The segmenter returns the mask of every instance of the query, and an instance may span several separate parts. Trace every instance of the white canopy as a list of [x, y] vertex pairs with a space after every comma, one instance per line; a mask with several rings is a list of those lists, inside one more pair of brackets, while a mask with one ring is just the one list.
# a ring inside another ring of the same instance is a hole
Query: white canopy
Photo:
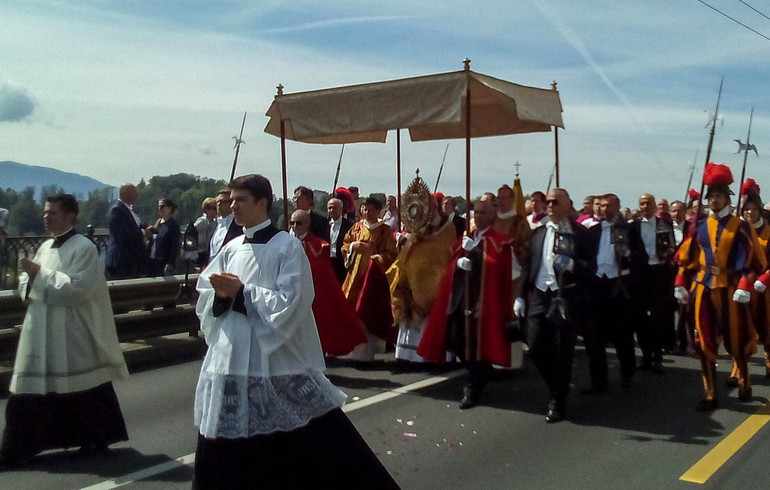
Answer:
[[471, 71], [455, 72], [282, 95], [277, 95], [266, 114], [270, 118], [264, 132], [280, 137], [280, 123], [283, 118], [286, 139], [310, 143], [337, 144], [357, 142], [385, 142], [388, 130], [409, 129], [411, 141], [422, 141], [465, 137], [465, 107], [466, 89], [470, 83], [471, 99], [471, 138], [533, 132], [549, 132], [552, 126], [563, 128], [562, 109], [558, 91], [525, 86], [516, 84]]

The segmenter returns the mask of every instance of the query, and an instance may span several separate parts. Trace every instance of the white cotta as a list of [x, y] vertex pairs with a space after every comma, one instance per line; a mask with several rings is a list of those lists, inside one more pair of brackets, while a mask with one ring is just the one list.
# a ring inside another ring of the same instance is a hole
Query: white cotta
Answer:
[[10, 388], [11, 393], [45, 394], [53, 392], [68, 393], [89, 389], [113, 380], [126, 377], [128, 373], [117, 337], [108, 289], [96, 248], [90, 240], [81, 235], [74, 235], [57, 248], [52, 247], [54, 240], [48, 240], [41, 245], [33, 260], [40, 264], [40, 270], [31, 285], [27, 273], [20, 274], [18, 291], [22, 299], [29, 302], [19, 341]]
[[[287, 233], [279, 232], [265, 244], [245, 243], [241, 236], [228, 243], [199, 277], [197, 288], [200, 294], [196, 309], [209, 348], [204, 360], [196, 392], [195, 405], [195, 423], [204, 438], [240, 438], [280, 431], [289, 431], [307, 424], [310, 420], [344, 404], [347, 397], [324, 376], [325, 364], [312, 310], [314, 293], [310, 266], [300, 242]], [[230, 309], [218, 317], [213, 316], [215, 292], [210, 283], [210, 275], [224, 272], [236, 274], [244, 285], [243, 294], [247, 315]]]

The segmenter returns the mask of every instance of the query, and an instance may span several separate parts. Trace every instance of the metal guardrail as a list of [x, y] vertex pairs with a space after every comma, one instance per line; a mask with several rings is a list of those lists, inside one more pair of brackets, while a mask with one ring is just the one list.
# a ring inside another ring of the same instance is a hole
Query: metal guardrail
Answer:
[[[191, 274], [188, 281], [189, 289], [194, 295], [180, 294], [180, 290], [185, 283], [185, 275], [149, 278], [107, 281], [114, 313], [119, 342], [129, 342], [137, 340], [189, 332], [197, 335], [199, 328], [199, 321], [195, 313], [194, 286], [198, 278], [198, 274]], [[13, 359], [26, 309], [26, 305], [14, 291], [0, 291], [0, 361]]]
[[[0, 244], [0, 289], [12, 289], [16, 287], [18, 283], [18, 259], [22, 257], [32, 258], [42, 243], [51, 237], [47, 235], [43, 236], [7, 236]], [[83, 235], [92, 240], [99, 252], [99, 256], [103, 266], [106, 251], [108, 234], [99, 234], [89, 233]]]

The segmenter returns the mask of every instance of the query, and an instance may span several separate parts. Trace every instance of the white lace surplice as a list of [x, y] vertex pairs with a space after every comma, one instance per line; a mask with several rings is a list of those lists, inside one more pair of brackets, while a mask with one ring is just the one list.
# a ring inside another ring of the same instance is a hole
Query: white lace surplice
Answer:
[[[228, 243], [200, 276], [197, 287], [200, 295], [196, 308], [209, 349], [203, 363], [195, 397], [195, 423], [203, 437], [239, 438], [280, 431], [288, 431], [306, 425], [310, 420], [344, 404], [346, 396], [323, 375], [325, 364], [311, 307], [314, 295], [310, 267], [300, 242], [286, 233], [278, 233], [265, 244], [246, 243], [239, 237]], [[244, 284], [244, 299], [247, 315], [230, 310], [215, 319], [212, 310], [215, 295], [209, 281], [209, 275], [225, 271], [238, 275]]]

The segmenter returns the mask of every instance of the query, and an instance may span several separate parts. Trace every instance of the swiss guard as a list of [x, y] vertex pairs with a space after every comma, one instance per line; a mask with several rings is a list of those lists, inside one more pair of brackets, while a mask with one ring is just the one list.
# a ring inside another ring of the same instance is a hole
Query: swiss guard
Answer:
[[[682, 244], [677, 255], [679, 267], [674, 294], [680, 303], [686, 304], [691, 300], [696, 330], [694, 347], [701, 362], [704, 391], [704, 398], [695, 406], [698, 411], [709, 411], [718, 407], [718, 400], [715, 383], [717, 354], [720, 340], [724, 342], [725, 348], [735, 361], [738, 373], [739, 400], [750, 401], [752, 396], [751, 384], [748, 369], [748, 359], [756, 350], [756, 335], [749, 324], [748, 304], [752, 293], [755, 274], [764, 270], [767, 264], [762, 255], [753, 255], [754, 245], [749, 225], [731, 213], [730, 198], [733, 193], [728, 186], [734, 182], [729, 166], [721, 164], [708, 163], [704, 172], [703, 182], [709, 188], [705, 196], [708, 201], [708, 217], [699, 216], [694, 231]], [[695, 272], [689, 288], [685, 278], [688, 270]]]

